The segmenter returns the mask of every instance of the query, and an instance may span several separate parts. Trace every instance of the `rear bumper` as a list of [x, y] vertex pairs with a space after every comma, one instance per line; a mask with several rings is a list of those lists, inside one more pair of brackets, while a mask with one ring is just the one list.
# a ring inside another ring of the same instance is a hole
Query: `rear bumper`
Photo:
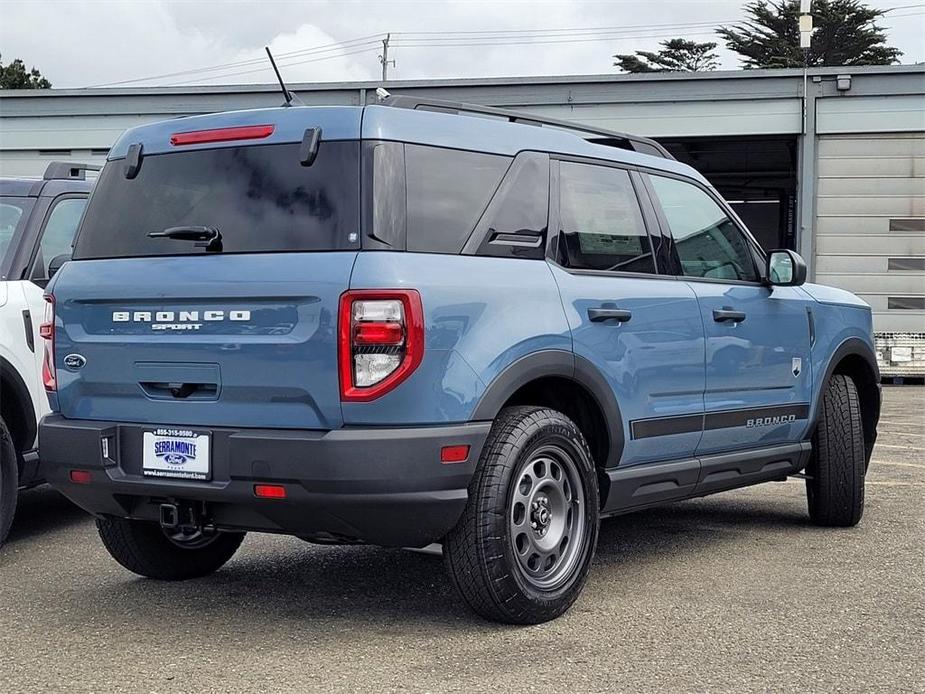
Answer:
[[[158, 520], [160, 503], [204, 502], [208, 521], [221, 529], [265, 531], [312, 537], [330, 536], [388, 546], [423, 546], [439, 540], [457, 523], [467, 500], [467, 488], [491, 424], [486, 422], [419, 428], [344, 429], [329, 431], [212, 428], [212, 480], [203, 482], [142, 476], [142, 433], [149, 425], [69, 419], [51, 414], [40, 423], [39, 436], [42, 474], [52, 485], [85, 510], [96, 515]], [[443, 464], [439, 461], [441, 446], [469, 444], [469, 458], [463, 463]], [[280, 500], [258, 499], [254, 494], [255, 483], [284, 484], [288, 498]], [[90, 471], [89, 484], [71, 483], [69, 472], [74, 469]], [[109, 438], [109, 458], [102, 458], [102, 438]]]

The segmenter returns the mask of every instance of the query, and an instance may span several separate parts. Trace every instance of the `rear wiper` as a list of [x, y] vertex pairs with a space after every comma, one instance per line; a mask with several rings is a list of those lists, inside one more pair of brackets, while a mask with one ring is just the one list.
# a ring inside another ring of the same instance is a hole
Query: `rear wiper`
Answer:
[[222, 236], [218, 228], [207, 226], [177, 226], [158, 231], [150, 232], [146, 235], [151, 238], [167, 238], [176, 240], [195, 241], [195, 246], [204, 248], [210, 252], [219, 252], [223, 251]]

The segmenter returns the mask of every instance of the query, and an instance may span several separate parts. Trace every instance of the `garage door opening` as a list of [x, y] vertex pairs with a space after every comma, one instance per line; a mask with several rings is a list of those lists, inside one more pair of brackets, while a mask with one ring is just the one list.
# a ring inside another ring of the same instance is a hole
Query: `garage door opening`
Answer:
[[789, 136], [762, 137], [658, 138], [677, 160], [692, 166], [702, 173], [731, 205], [748, 227], [764, 249], [785, 248], [796, 249], [797, 139]]

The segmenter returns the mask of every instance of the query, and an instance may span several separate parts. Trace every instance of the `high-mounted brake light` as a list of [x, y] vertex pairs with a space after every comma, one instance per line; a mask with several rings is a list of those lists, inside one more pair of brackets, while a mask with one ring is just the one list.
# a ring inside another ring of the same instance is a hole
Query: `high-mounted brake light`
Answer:
[[262, 139], [270, 136], [275, 130], [275, 125], [254, 125], [174, 133], [170, 138], [171, 145], [177, 146], [255, 139]]
[[341, 398], [344, 401], [366, 402], [379, 397], [392, 390], [412, 373], [422, 361], [424, 348], [423, 310], [420, 295], [416, 290], [351, 290], [341, 296], [339, 311], [338, 350]]
[[45, 302], [45, 308], [44, 319], [39, 328], [39, 334], [45, 340], [43, 353], [42, 372], [43, 383], [47, 392], [55, 392], [57, 388], [54, 354], [55, 342], [55, 304], [53, 295], [47, 294], [44, 296]]

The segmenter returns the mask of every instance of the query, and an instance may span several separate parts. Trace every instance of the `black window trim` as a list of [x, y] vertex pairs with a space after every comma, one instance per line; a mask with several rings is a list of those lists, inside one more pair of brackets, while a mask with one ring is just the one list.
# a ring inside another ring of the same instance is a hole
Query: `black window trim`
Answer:
[[[487, 223], [487, 215], [504, 201], [504, 196], [507, 192], [506, 187], [510, 180], [518, 173], [524, 159], [524, 155], [537, 155], [544, 157], [548, 174], [553, 165], [551, 154], [545, 151], [533, 149], [519, 150], [512, 158], [506, 170], [462, 247], [460, 254], [484, 257], [506, 257], [489, 255], [481, 256], [478, 252], [490, 232]], [[551, 226], [551, 211], [549, 199], [552, 195], [551, 181], [548, 175], [547, 180], [547, 211], [544, 244], [548, 249], [548, 239], [552, 233]], [[522, 260], [541, 260], [544, 258], [531, 258], [511, 256], [507, 259]]]
[[26, 195], [4, 196], [22, 199], [28, 199], [32, 204], [25, 213], [28, 215], [23, 226], [13, 233], [6, 253], [0, 260], [0, 281], [6, 280], [13, 281], [24, 279], [25, 271], [25, 266], [30, 255], [27, 250], [34, 235], [37, 224], [36, 219], [43, 217], [42, 206], [47, 210], [48, 198], [30, 194]]
[[[70, 199], [81, 199], [88, 201], [89, 193], [80, 193], [66, 192], [51, 198], [42, 215], [41, 222], [37, 227], [31, 239], [31, 247], [25, 267], [20, 277], [44, 288], [48, 281], [44, 279], [36, 280], [32, 278], [34, 266], [45, 230], [53, 212], [62, 201]], [[76, 239], [77, 231], [80, 227], [80, 219], [72, 239], [72, 249]], [[87, 205], [85, 201], [84, 209], [81, 215], [81, 221], [86, 210]]]
[[[693, 178], [672, 172], [642, 166], [639, 171], [643, 179], [663, 233], [672, 237], [671, 250], [672, 260], [677, 278], [686, 281], [713, 284], [728, 284], [746, 286], [767, 286], [764, 269], [762, 265], [765, 255], [759, 244], [741, 220], [726, 202], [712, 189]], [[661, 204], [649, 178], [653, 175], [676, 179], [693, 185], [702, 191], [722, 209], [735, 227], [744, 236], [758, 280], [753, 281], [749, 280], [708, 278], [684, 275], [682, 266], [668, 222]]]
[[[546, 261], [569, 274], [584, 276], [618, 277], [677, 280], [676, 276], [667, 272], [660, 264], [653, 235], [658, 235], [660, 239], [664, 238], [661, 228], [652, 216], [652, 212], [647, 213], [646, 201], [640, 192], [640, 187], [634, 176], [639, 170], [638, 166], [610, 160], [557, 153], [548, 153], [550, 158], [549, 207]], [[599, 270], [567, 267], [559, 262], [559, 240], [561, 223], [559, 205], [559, 165], [562, 161], [623, 170], [628, 172], [647, 234], [655, 268], [655, 273], [632, 272], [617, 270]]]

